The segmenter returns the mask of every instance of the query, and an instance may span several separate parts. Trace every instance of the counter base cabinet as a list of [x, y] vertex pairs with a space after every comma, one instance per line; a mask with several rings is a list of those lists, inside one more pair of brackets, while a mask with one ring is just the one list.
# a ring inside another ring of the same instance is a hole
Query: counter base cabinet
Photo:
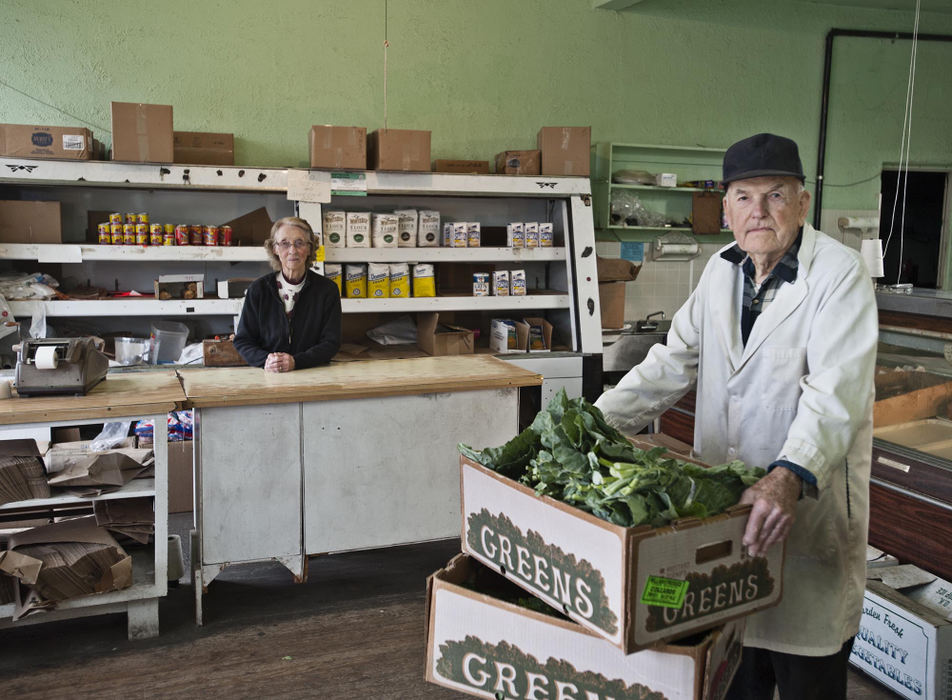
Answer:
[[275, 560], [287, 567], [299, 582], [306, 577], [306, 555], [397, 545], [458, 536], [460, 532], [459, 460], [457, 446], [460, 440], [479, 448], [501, 445], [518, 433], [519, 388], [514, 387], [252, 406], [197, 408], [195, 418], [197, 440], [198, 544], [200, 551], [193, 566], [196, 580], [196, 621], [202, 625], [202, 592], [227, 565]]

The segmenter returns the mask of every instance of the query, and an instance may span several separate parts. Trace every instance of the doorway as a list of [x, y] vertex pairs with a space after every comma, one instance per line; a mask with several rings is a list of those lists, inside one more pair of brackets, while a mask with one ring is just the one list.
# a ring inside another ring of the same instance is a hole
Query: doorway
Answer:
[[[883, 169], [881, 177], [881, 201], [880, 236], [884, 246], [884, 277], [880, 280], [884, 284], [910, 283], [915, 287], [942, 289], [945, 277], [945, 237], [944, 233], [945, 207], [948, 171], [909, 171], [902, 173], [898, 170]], [[903, 225], [903, 201], [905, 189], [905, 213]], [[886, 246], [891, 228], [893, 235]]]

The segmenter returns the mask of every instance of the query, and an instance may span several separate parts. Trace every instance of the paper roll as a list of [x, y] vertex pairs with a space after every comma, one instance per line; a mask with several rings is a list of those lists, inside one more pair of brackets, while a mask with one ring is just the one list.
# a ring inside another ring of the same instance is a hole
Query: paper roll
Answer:
[[34, 357], [34, 363], [37, 369], [45, 370], [57, 368], [58, 363], [56, 352], [57, 348], [54, 346], [42, 346], [37, 348]]
[[878, 231], [879, 227], [879, 221], [878, 217], [840, 217], [837, 222], [839, 229], [843, 231], [851, 229], [855, 230], [872, 231]]
[[861, 241], [861, 255], [869, 271], [871, 277], [879, 278], [884, 276], [882, 245], [881, 239], [865, 239]]
[[12, 393], [11, 384], [10, 380], [0, 380], [0, 400], [12, 398]]

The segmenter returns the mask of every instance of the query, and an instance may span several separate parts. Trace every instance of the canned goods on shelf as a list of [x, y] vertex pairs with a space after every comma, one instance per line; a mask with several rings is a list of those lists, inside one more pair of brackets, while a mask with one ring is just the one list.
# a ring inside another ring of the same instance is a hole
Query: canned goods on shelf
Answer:
[[219, 227], [220, 237], [220, 245], [225, 246], [232, 246], [232, 241], [233, 231], [231, 226], [225, 226]]
[[124, 224], [120, 223], [111, 223], [110, 226], [111, 241], [112, 245], [122, 245], [124, 242]]
[[149, 241], [150, 245], [157, 246], [162, 245], [164, 229], [163, 225], [159, 223], [150, 224], [150, 234]]
[[163, 240], [162, 244], [165, 246], [174, 246], [176, 243], [175, 236], [174, 232], [170, 233], [166, 232], [163, 236]]
[[148, 245], [150, 239], [149, 224], [145, 223], [137, 223], [135, 226], [135, 241], [136, 245]]
[[219, 245], [219, 229], [217, 226], [203, 225], [204, 246], [215, 246]]
[[136, 213], [136, 223], [149, 224], [149, 216], [147, 212]]
[[167, 234], [172, 234], [174, 237], [175, 225], [171, 223], [167, 223], [165, 224], [164, 225], [164, 233]]
[[136, 224], [136, 214], [132, 213], [125, 213], [124, 218], [124, 224]]
[[128, 245], [135, 245], [136, 239], [136, 227], [134, 223], [127, 223], [123, 225], [123, 244]]
[[109, 224], [120, 224], [124, 223], [123, 214], [120, 212], [114, 212], [109, 214]]
[[181, 224], [180, 225], [176, 225], [174, 230], [175, 244], [180, 246], [189, 245], [189, 226]]
[[189, 239], [189, 245], [202, 245], [203, 241], [202, 227], [199, 225], [188, 225]]
[[109, 245], [112, 243], [111, 236], [111, 227], [109, 223], [100, 223], [98, 226], [98, 240], [100, 245]]

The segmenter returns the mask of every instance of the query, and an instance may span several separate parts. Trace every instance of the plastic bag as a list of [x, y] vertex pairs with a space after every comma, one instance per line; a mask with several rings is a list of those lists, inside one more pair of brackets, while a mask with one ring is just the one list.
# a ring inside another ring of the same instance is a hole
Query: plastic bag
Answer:
[[95, 452], [102, 452], [113, 448], [120, 444], [128, 436], [131, 425], [131, 421], [124, 422], [114, 422], [104, 424], [102, 431], [90, 442], [90, 449]]
[[611, 202], [611, 221], [612, 225], [632, 226], [663, 227], [667, 223], [663, 214], [647, 210], [640, 198], [633, 192], [629, 190], [613, 190]]
[[376, 342], [385, 345], [415, 344], [417, 340], [417, 330], [413, 319], [408, 315], [404, 315], [367, 331], [367, 336]]

